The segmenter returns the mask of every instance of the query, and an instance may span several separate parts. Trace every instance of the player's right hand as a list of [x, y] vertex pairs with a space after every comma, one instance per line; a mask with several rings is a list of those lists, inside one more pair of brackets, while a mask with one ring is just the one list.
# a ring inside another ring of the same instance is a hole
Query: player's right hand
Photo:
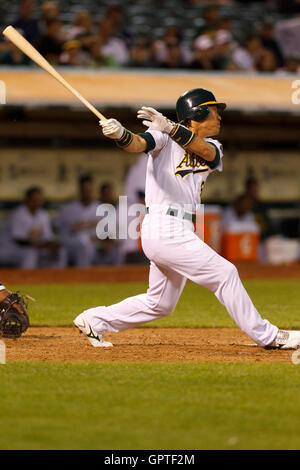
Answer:
[[105, 136], [112, 139], [121, 139], [122, 136], [124, 131], [124, 128], [120, 122], [115, 119], [111, 118], [112, 119], [98, 121], [101, 127], [102, 127], [102, 131]]

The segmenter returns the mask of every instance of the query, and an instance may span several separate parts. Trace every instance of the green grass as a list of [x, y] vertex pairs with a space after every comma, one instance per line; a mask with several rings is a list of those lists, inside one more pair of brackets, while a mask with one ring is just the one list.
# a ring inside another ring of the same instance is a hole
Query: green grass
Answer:
[[109, 364], [77, 363], [10, 363], [0, 366], [1, 405], [0, 424], [0, 449], [254, 449], [300, 449], [300, 422], [298, 418], [300, 410], [300, 366], [289, 364], [266, 364], [168, 363]]
[[[15, 286], [8, 286], [12, 288], [17, 288], [37, 299], [37, 303], [30, 303], [30, 317], [33, 325], [70, 325], [74, 317], [85, 309], [100, 305], [109, 305], [120, 301], [129, 296], [135, 295], [146, 291], [147, 285], [143, 283], [125, 283], [121, 284], [94, 284]], [[281, 327], [300, 328], [300, 293], [298, 280], [260, 280], [258, 281], [248, 281], [244, 284], [251, 298], [262, 316]], [[146, 325], [152, 327], [231, 327], [235, 325], [226, 311], [211, 292], [192, 283], [188, 283], [185, 288], [174, 313], [168, 317]]]

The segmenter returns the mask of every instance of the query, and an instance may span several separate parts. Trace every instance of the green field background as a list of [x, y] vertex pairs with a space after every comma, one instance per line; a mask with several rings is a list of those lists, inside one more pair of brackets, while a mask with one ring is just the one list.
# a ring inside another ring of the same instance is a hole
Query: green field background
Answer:
[[[9, 362], [0, 366], [0, 390], [1, 402], [0, 425], [0, 449], [236, 449], [300, 449], [300, 366], [292, 364], [233, 363], [86, 363], [83, 356], [82, 362], [72, 363], [40, 362]], [[36, 303], [30, 303], [31, 322], [34, 326], [51, 325], [70, 326], [74, 317], [84, 309], [117, 302], [125, 297], [144, 292], [147, 287], [144, 283], [132, 284], [109, 284], [10, 286], [36, 298]], [[245, 281], [245, 286], [262, 315], [281, 327], [300, 328], [300, 304], [299, 281], [264, 281]], [[211, 292], [188, 283], [174, 313], [166, 318], [150, 324], [145, 327], [231, 327], [235, 325]]]
[[[147, 284], [141, 283], [83, 284], [20, 286], [8, 286], [12, 288], [28, 294], [35, 298], [37, 302], [30, 302], [30, 316], [32, 325], [51, 326], [70, 326], [75, 316], [89, 308], [101, 305], [109, 305], [120, 301], [127, 297], [143, 293], [147, 291]], [[243, 282], [256, 307], [263, 317], [282, 327], [300, 328], [300, 280], [254, 280]], [[236, 325], [231, 319], [226, 310], [218, 301], [212, 292], [192, 283], [188, 282], [173, 314], [165, 318], [143, 326], [150, 327], [232, 327]]]

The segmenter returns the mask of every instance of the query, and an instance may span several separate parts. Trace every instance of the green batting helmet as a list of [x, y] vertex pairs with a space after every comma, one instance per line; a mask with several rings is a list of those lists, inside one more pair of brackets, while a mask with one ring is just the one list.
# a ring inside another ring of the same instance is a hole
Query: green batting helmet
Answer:
[[209, 105], [216, 105], [222, 110], [226, 108], [226, 104], [221, 102], [217, 101], [215, 97], [211, 91], [201, 88], [197, 88], [186, 92], [178, 98], [176, 105], [176, 109], [178, 121], [182, 121], [188, 119], [196, 121], [203, 121], [208, 117], [209, 113]]

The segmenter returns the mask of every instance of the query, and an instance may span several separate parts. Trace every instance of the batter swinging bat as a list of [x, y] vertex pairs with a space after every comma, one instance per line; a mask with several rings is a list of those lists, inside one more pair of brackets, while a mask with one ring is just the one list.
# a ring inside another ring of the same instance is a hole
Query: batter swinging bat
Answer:
[[101, 120], [106, 120], [106, 118], [90, 103], [75, 89], [63, 78], [35, 48], [12, 26], [8, 26], [3, 32], [3, 35], [9, 39], [12, 42], [25, 54], [38, 65], [50, 74], [57, 80], [66, 88], [77, 98], [92, 112]]

